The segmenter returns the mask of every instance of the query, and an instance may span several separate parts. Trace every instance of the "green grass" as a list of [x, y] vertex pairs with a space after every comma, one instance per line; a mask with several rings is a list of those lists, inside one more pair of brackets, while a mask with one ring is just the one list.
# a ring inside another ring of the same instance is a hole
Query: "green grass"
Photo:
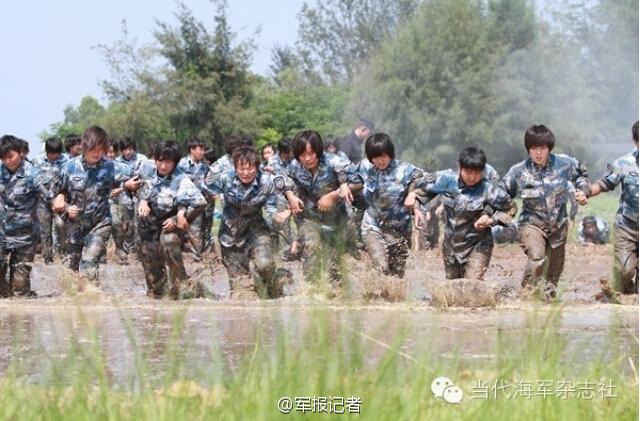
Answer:
[[[429, 352], [429, 337], [425, 339], [422, 355], [409, 355], [402, 351], [403, 331], [384, 343], [367, 336], [350, 327], [359, 323], [329, 324], [327, 310], [313, 312], [308, 330], [300, 339], [281, 328], [275, 346], [265, 347], [265, 339], [258, 335], [255, 346], [238, 367], [230, 369], [213, 357], [211, 367], [203, 367], [198, 375], [187, 376], [183, 337], [184, 312], [176, 315], [165, 349], [171, 363], [157, 380], [150, 380], [154, 372], [151, 351], [137, 344], [132, 332], [129, 338], [135, 349], [135, 368], [130, 385], [111, 384], [99, 336], [94, 333], [90, 346], [73, 340], [63, 360], [50, 360], [51, 371], [37, 382], [28, 380], [19, 362], [15, 362], [0, 383], [0, 419], [92, 419], [134, 419], [139, 420], [214, 419], [218, 420], [286, 418], [275, 406], [281, 397], [360, 397], [361, 415], [339, 415], [340, 419], [351, 418], [384, 420], [445, 419], [460, 420], [598, 419], [633, 420], [638, 418], [637, 378], [630, 369], [629, 360], [638, 361], [637, 351], [631, 356], [615, 354], [620, 331], [612, 326], [607, 348], [592, 356], [588, 365], [575, 360], [584, 356], [582, 352], [569, 350], [560, 327], [562, 309], [549, 309], [531, 314], [526, 323], [528, 335], [514, 339], [507, 329], [496, 337], [496, 354], [493, 359], [473, 362]], [[599, 399], [597, 391], [593, 400], [573, 398], [563, 400], [558, 398], [472, 399], [472, 388], [478, 379], [491, 383], [501, 378], [510, 382], [566, 379], [576, 383], [580, 380], [613, 381], [616, 398]], [[430, 387], [433, 378], [444, 375], [448, 377], [466, 393], [462, 404], [452, 405], [431, 396]], [[326, 419], [327, 414], [307, 414], [308, 418]]]

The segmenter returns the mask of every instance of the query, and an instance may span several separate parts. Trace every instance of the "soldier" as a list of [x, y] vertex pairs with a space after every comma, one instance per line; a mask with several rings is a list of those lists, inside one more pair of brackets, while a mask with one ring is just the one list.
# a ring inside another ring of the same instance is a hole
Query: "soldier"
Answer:
[[[178, 169], [189, 176], [193, 183], [197, 186], [201, 185], [208, 171], [208, 167], [204, 163], [205, 146], [204, 142], [195, 137], [189, 140], [189, 155], [182, 158], [178, 164]], [[205, 209], [189, 226], [189, 235], [194, 251], [194, 258], [200, 259], [205, 250], [205, 245], [209, 244], [211, 227], [213, 219], [213, 214], [215, 210], [215, 200], [211, 200], [207, 205]]]
[[[49, 264], [53, 262], [53, 235], [55, 231], [55, 238], [60, 244], [64, 244], [64, 222], [59, 214], [53, 212], [51, 208], [51, 200], [43, 197], [38, 203], [37, 213], [40, 230], [40, 241], [42, 249], [41, 253], [43, 257], [45, 264]], [[66, 157], [63, 154], [63, 145], [60, 139], [52, 137], [45, 140], [45, 152], [34, 160], [34, 165], [38, 168], [39, 180], [45, 190], [52, 191], [61, 178], [62, 168], [66, 161]]]
[[[234, 172], [209, 172], [201, 188], [206, 196], [224, 195], [224, 208], [219, 232], [222, 260], [228, 273], [230, 288], [232, 296], [245, 298], [257, 295], [263, 298], [281, 298], [283, 283], [291, 276], [286, 270], [277, 268], [273, 258], [272, 235], [267, 222], [261, 211], [266, 210], [267, 219], [271, 219], [276, 212], [276, 196], [287, 190], [287, 194], [291, 196], [292, 182], [281, 175], [273, 175], [259, 171], [259, 155], [250, 147], [243, 146], [233, 151]], [[251, 282], [250, 266], [252, 262], [260, 281]]]
[[635, 146], [635, 150], [619, 158], [608, 166], [608, 173], [597, 182], [591, 185], [590, 192], [592, 196], [605, 192], [614, 190], [617, 185], [621, 184], [621, 191], [620, 204], [616, 216], [614, 231], [615, 235], [614, 246], [615, 261], [614, 268], [615, 289], [624, 293], [638, 293], [638, 242], [639, 238], [638, 229], [639, 206], [638, 201], [639, 182], [638, 175], [639, 166], [638, 161], [638, 121], [632, 126], [632, 135]]
[[[475, 147], [468, 147], [461, 151], [459, 158], [459, 171], [447, 170], [425, 175], [415, 182], [416, 189], [407, 196], [406, 206], [414, 207], [416, 195], [427, 198], [442, 194], [446, 222], [443, 246], [443, 255], [446, 275], [447, 279], [468, 278], [482, 280], [490, 262], [493, 248], [493, 239], [490, 228], [496, 224], [508, 225], [516, 212], [515, 204], [505, 191], [485, 178], [486, 157], [483, 151]], [[419, 226], [422, 222], [420, 209], [414, 208], [415, 223]]]
[[404, 206], [404, 201], [407, 195], [411, 183], [422, 176], [422, 171], [411, 164], [395, 159], [395, 148], [389, 136], [383, 133], [378, 133], [368, 138], [365, 144], [365, 152], [367, 159], [361, 161], [357, 170], [363, 184], [363, 193], [367, 206], [361, 226], [365, 249], [371, 257], [373, 262], [377, 269], [386, 274], [402, 278], [404, 274], [411, 235], [411, 211]]
[[65, 137], [64, 141], [66, 152], [67, 150], [66, 156], [66, 160], [74, 158], [82, 153], [82, 146], [81, 137], [76, 134], [70, 134]]
[[72, 270], [79, 271], [91, 281], [98, 284], [98, 268], [100, 256], [104, 254], [111, 229], [111, 218], [109, 206], [110, 191], [126, 180], [124, 187], [130, 190], [138, 189], [140, 183], [135, 180], [129, 180], [129, 168], [105, 157], [110, 140], [106, 132], [100, 127], [94, 126], [86, 129], [82, 136], [82, 155], [67, 161], [64, 166], [61, 182], [57, 189], [59, 193], [54, 201], [53, 210], [57, 212], [64, 212], [68, 220], [66, 224], [67, 236], [65, 263]]
[[[112, 229], [115, 246], [115, 253], [118, 258], [118, 262], [122, 265], [127, 265], [129, 252], [135, 248], [134, 227], [135, 201], [130, 192], [122, 189], [118, 195], [112, 201], [114, 204], [111, 215], [112, 219]], [[119, 143], [120, 156], [116, 157], [115, 161], [127, 167], [129, 173], [133, 174], [141, 162], [149, 159], [144, 155], [137, 152], [137, 146], [135, 140], [125, 136]]]
[[263, 145], [260, 150], [261, 162], [262, 164], [266, 164], [269, 160], [275, 153], [274, 145], [272, 143], [268, 143], [264, 145]]
[[[23, 141], [11, 135], [5, 135], [0, 140], [0, 158], [2, 162], [0, 169], [0, 200], [2, 204], [2, 217], [0, 223], [0, 296], [4, 297], [17, 296], [35, 296], [35, 292], [31, 290], [30, 281], [30, 275], [38, 237], [38, 224], [36, 216], [37, 200], [47, 200], [50, 204], [53, 196], [39, 181], [37, 168], [26, 160], [23, 155]], [[7, 266], [9, 270], [9, 278], [7, 282]]]
[[182, 257], [182, 247], [188, 236], [188, 227], [206, 207], [206, 200], [187, 174], [176, 167], [181, 157], [178, 145], [173, 141], [159, 143], [155, 149], [155, 157], [156, 170], [153, 176], [144, 179], [143, 184], [138, 193], [139, 202], [138, 207], [137, 232], [139, 236], [139, 251], [145, 274], [149, 296], [160, 298], [170, 295], [174, 299], [193, 298], [204, 295], [198, 284], [190, 284], [188, 278]]
[[[346, 245], [347, 210], [345, 204], [353, 200], [352, 188], [355, 192], [362, 187], [351, 163], [333, 154], [324, 153], [322, 139], [318, 131], [306, 130], [295, 135], [293, 143], [294, 160], [288, 170], [288, 175], [295, 182], [297, 195], [302, 201], [291, 207], [291, 212], [302, 215], [298, 220], [299, 234], [302, 244], [302, 255], [304, 272], [308, 281], [314, 281], [319, 279], [322, 269], [329, 266], [332, 280], [339, 281], [340, 277], [339, 268]], [[326, 257], [330, 257], [330, 265], [325, 264]]]
[[244, 137], [236, 135], [232, 135], [224, 140], [226, 154], [219, 158], [215, 163], [210, 166], [209, 171], [214, 173], [225, 172], [230, 173], [234, 171], [234, 167], [233, 162], [231, 157], [235, 149], [244, 146], [251, 147], [251, 141]]
[[350, 160], [345, 153], [339, 149], [339, 143], [337, 138], [332, 135], [328, 135], [324, 140], [324, 146], [325, 152], [332, 153], [337, 155], [346, 160]]
[[588, 216], [583, 218], [582, 222], [578, 228], [578, 243], [582, 245], [593, 244], [608, 244], [609, 240], [609, 226], [607, 222], [600, 218], [595, 216]]
[[[545, 258], [549, 258], [544, 291], [546, 298], [555, 298], [559, 279], [564, 267], [565, 249], [568, 230], [567, 202], [569, 201], [567, 183], [572, 183], [576, 189], [588, 194], [590, 185], [585, 167], [576, 159], [567, 155], [550, 153], [555, 145], [555, 138], [550, 129], [543, 125], [535, 125], [527, 128], [523, 142], [530, 157], [511, 167], [500, 184], [513, 199], [519, 192], [524, 203], [518, 222], [521, 245], [528, 258], [522, 282], [523, 287], [537, 285], [543, 275], [545, 264]], [[581, 206], [588, 201], [584, 195], [580, 196], [576, 192], [576, 199]]]

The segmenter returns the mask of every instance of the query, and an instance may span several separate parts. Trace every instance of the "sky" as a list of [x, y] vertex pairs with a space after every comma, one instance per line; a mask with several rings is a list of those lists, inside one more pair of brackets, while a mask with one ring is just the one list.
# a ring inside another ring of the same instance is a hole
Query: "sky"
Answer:
[[[109, 77], [103, 58], [93, 47], [99, 44], [110, 44], [121, 37], [121, 22], [126, 19], [129, 36], [137, 39], [139, 44], [151, 41], [156, 19], [175, 23], [174, 13], [178, 3], [172, 0], [23, 0], [0, 2], [0, 16], [2, 20], [0, 27], [0, 46], [0, 134], [12, 134], [30, 141], [32, 157], [42, 151], [42, 144], [37, 135], [52, 123], [63, 120], [63, 108], [68, 105], [78, 105], [83, 96], [91, 95], [106, 103], [99, 81]], [[304, 0], [229, 0], [227, 12], [232, 29], [242, 40], [252, 35], [257, 27], [261, 28], [257, 41], [257, 49], [254, 53], [252, 70], [260, 74], [268, 74], [272, 46], [294, 44], [297, 36], [297, 17]], [[208, 0], [184, 0], [197, 18], [206, 23], [211, 23], [217, 6]]]

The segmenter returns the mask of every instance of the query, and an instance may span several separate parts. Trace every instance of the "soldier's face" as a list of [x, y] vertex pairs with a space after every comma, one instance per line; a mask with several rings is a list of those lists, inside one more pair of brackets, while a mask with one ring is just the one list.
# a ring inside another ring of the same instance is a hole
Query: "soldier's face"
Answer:
[[547, 165], [549, 154], [550, 152], [548, 146], [544, 145], [545, 146], [539, 145], [541, 146], [534, 146], [529, 149], [529, 155], [533, 162], [538, 165], [543, 167]]
[[334, 155], [337, 151], [337, 149], [335, 145], [331, 145], [326, 148], [326, 151], [330, 153], [334, 153]]
[[287, 162], [292, 160], [293, 158], [293, 152], [291, 151], [287, 152], [279, 152], [280, 159], [284, 162]]
[[256, 177], [257, 173], [257, 168], [256, 164], [252, 162], [244, 161], [245, 162], [240, 162], [235, 166], [237, 176], [243, 184], [249, 184], [253, 182]]
[[596, 226], [592, 224], [583, 224], [583, 230], [585, 234], [586, 235], [590, 236], [594, 236], [596, 232]]
[[314, 171], [318, 168], [319, 160], [316, 154], [311, 145], [307, 142], [305, 151], [298, 158], [301, 163], [306, 169], [310, 171]]
[[51, 162], [55, 161], [59, 159], [61, 154], [59, 153], [47, 153], [47, 159], [50, 163]]
[[70, 148], [69, 153], [70, 156], [74, 157], [80, 155], [82, 152], [82, 145], [83, 144], [79, 143]]
[[274, 152], [273, 148], [269, 147], [267, 147], [262, 150], [262, 157], [263, 161], [268, 161], [268, 160], [272, 155], [273, 157]]
[[176, 164], [173, 160], [165, 159], [163, 160], [155, 160], [157, 171], [161, 176], [166, 176], [170, 174], [174, 169], [176, 165]]
[[112, 160], [116, 158], [116, 153], [113, 147], [110, 147], [106, 155], [107, 155], [108, 158]]
[[125, 160], [131, 160], [133, 157], [135, 153], [135, 149], [131, 147], [128, 147], [122, 150], [122, 155]]
[[375, 167], [380, 171], [383, 171], [389, 166], [391, 159], [388, 154], [382, 154], [384, 155], [378, 157], [372, 158], [372, 162]]
[[20, 152], [14, 150], [10, 150], [2, 159], [2, 164], [11, 172], [15, 172], [21, 164], [23, 158]]
[[192, 158], [195, 162], [199, 162], [203, 160], [205, 154], [205, 150], [202, 146], [198, 146], [190, 149], [190, 154]]
[[460, 168], [460, 177], [465, 185], [469, 186], [473, 186], [479, 183], [483, 179], [484, 175], [484, 171], [468, 168]]
[[98, 147], [85, 151], [84, 154], [84, 158], [86, 162], [90, 165], [94, 165], [98, 163], [106, 154], [106, 149], [102, 147]]

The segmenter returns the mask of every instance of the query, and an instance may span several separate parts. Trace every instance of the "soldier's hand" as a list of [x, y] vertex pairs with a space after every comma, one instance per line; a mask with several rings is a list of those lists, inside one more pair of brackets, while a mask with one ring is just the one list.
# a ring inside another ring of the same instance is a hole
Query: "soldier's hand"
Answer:
[[145, 217], [149, 215], [151, 210], [146, 200], [142, 200], [139, 202], [138, 209], [138, 215], [141, 217]]
[[417, 230], [422, 230], [426, 221], [425, 222], [425, 217], [423, 213], [417, 208], [413, 210], [414, 216], [414, 224]]
[[404, 206], [408, 208], [414, 208], [416, 201], [416, 197], [417, 197], [416, 193], [412, 191], [413, 192], [408, 193], [407, 197], [406, 197], [404, 202]]
[[116, 188], [111, 191], [110, 196], [112, 198], [117, 197], [118, 195], [124, 191], [124, 189], [119, 187], [120, 188]]
[[143, 180], [137, 175], [132, 178], [128, 180], [124, 183], [124, 187], [128, 190], [130, 191], [134, 191], [138, 190], [143, 182]]
[[321, 197], [318, 202], [318, 210], [321, 212], [327, 212], [333, 207], [337, 200], [340, 196], [338, 194], [334, 192], [330, 192]]
[[74, 205], [67, 208], [67, 212], [69, 219], [74, 220], [72, 219], [76, 219], [80, 212], [80, 208], [78, 208], [78, 207]]
[[65, 199], [64, 195], [60, 194], [58, 195], [57, 195], [53, 201], [52, 206], [52, 210], [55, 212], [60, 213], [64, 211], [66, 203], [65, 204]]
[[475, 221], [474, 226], [476, 230], [483, 230], [489, 228], [493, 223], [494, 222], [492, 218], [485, 214], [483, 214]]
[[176, 227], [181, 230], [186, 232], [189, 228], [189, 224], [187, 219], [184, 213], [184, 211], [181, 211], [177, 213], [176, 220]]
[[588, 199], [586, 195], [583, 191], [579, 190], [576, 190], [574, 195], [576, 200], [579, 205], [583, 206], [587, 204], [588, 204]]
[[297, 214], [302, 212], [304, 208], [304, 202], [294, 194], [291, 192], [287, 192], [286, 196], [292, 213]]
[[353, 196], [348, 184], [349, 183], [344, 183], [340, 185], [338, 193], [341, 198], [347, 203], [349, 204], [353, 202]]
[[168, 232], [175, 230], [176, 226], [176, 222], [172, 219], [174, 218], [169, 218], [165, 220], [162, 225], [163, 231]]
[[291, 214], [292, 210], [285, 210], [274, 214], [273, 219], [273, 221], [277, 224], [283, 224], [286, 220]]

